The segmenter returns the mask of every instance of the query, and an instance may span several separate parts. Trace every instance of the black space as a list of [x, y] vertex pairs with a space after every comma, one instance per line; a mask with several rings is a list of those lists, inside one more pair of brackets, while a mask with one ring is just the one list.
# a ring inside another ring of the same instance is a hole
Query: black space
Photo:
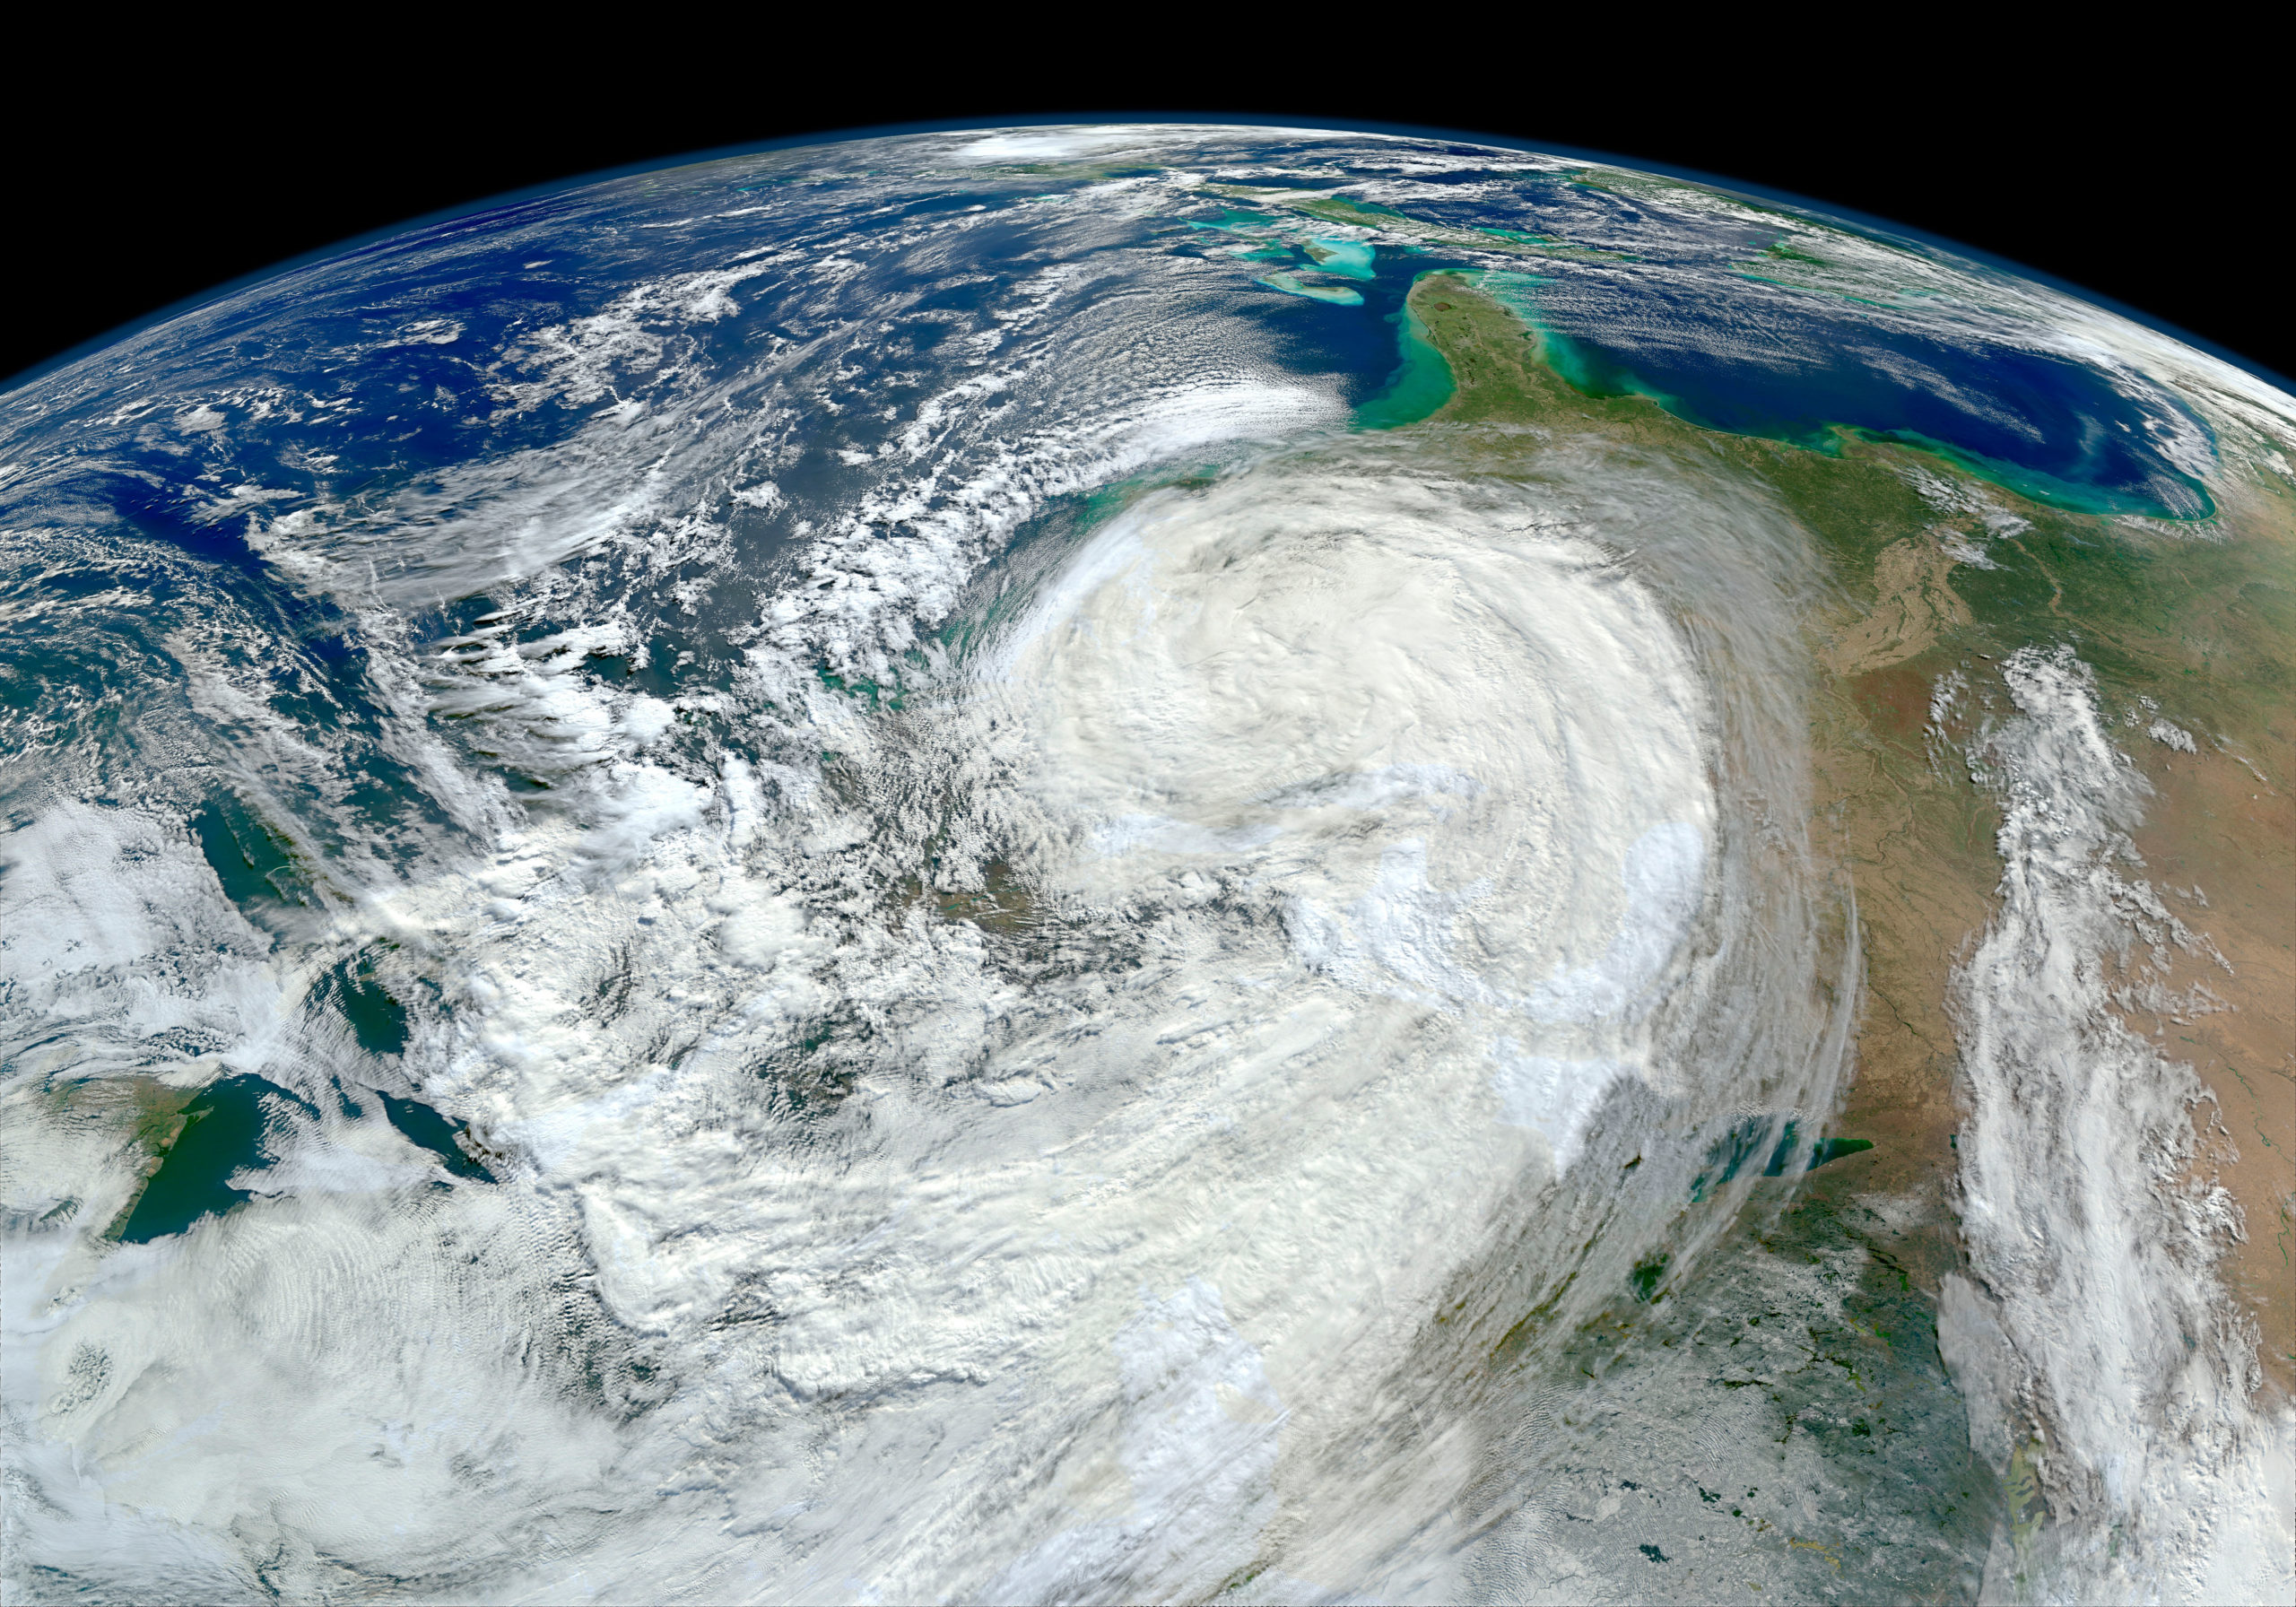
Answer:
[[533, 43], [502, 34], [486, 48], [406, 41], [273, 52], [261, 38], [188, 42], [179, 65], [163, 48], [101, 90], [18, 69], [19, 129], [37, 130], [11, 174], [19, 232], [5, 259], [16, 284], [0, 365], [8, 377], [242, 275], [428, 213], [607, 169], [840, 128], [967, 119], [1230, 113], [1321, 125], [1419, 125], [1611, 154], [1784, 191], [1955, 240], [2082, 287], [2284, 377], [2296, 372], [2282, 152], [2237, 132], [2263, 41], [2216, 40], [2216, 59], [2163, 53], [2154, 41], [2109, 39], [2076, 61], [2045, 49], [1874, 35], [1816, 56], [1811, 44], [1737, 39], [1678, 47], [1661, 61], [1612, 65], [1673, 27], [1657, 13], [1617, 12], [1618, 33], [1561, 38], [1542, 27], [1430, 22], [1423, 40], [1394, 14], [1338, 43], [1272, 34], [1245, 44], [1216, 33], [1186, 49], [1113, 31], [1092, 44], [1028, 35], [1026, 48], [954, 33], [871, 58], [905, 28], [895, 13], [864, 13], [796, 40], [777, 39], [770, 13], [728, 34], [690, 25], [662, 45]]

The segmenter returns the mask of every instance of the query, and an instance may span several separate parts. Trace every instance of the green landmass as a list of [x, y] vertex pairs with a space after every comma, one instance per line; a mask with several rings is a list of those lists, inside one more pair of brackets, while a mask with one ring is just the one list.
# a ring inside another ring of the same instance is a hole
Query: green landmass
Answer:
[[[1970, 705], [2010, 706], [1997, 664], [2019, 647], [2069, 645], [2096, 671], [2101, 708], [2156, 790], [2136, 842], [2156, 882], [2204, 888], [2210, 903], [2191, 912], [2234, 968], [2229, 977], [2202, 955], [2170, 985], [2205, 979], [2233, 1008], [2179, 1026], [2178, 1044], [2218, 1098], [2198, 1116], [2202, 1176], [2229, 1186], [2246, 1208], [2251, 1230], [2227, 1265], [2228, 1284], [2260, 1323], [2267, 1372], [2283, 1391], [2296, 1376], [2296, 1303], [2287, 1301], [2296, 1165], [2296, 812], [2284, 788], [2296, 739], [2296, 498], [2276, 482], [2222, 485], [2213, 517], [2187, 523], [2113, 517], [2043, 502], [1952, 454], [1840, 433], [1815, 447], [1708, 430], [1673, 415], [1653, 396], [1602, 395], [1573, 383], [1569, 354], [1476, 275], [1437, 272], [1409, 293], [1410, 335], [1440, 356], [1455, 388], [1423, 423], [1485, 473], [1535, 479], [1557, 450], [1610, 455], [1622, 468], [1655, 456], [1757, 488], [1807, 530], [1832, 591], [1805, 623], [1816, 673], [1811, 735], [1817, 826], [1855, 882], [1867, 986], [1852, 1088], [1831, 1129], [1871, 1141], [1801, 1183], [1796, 1196], [1840, 1221], [1858, 1219], [1857, 1239], [1907, 1276], [1927, 1325], [1938, 1277], [1961, 1264], [1952, 1197], [1958, 1057], [1947, 1002], [1952, 969], [1992, 916], [1999, 874], [1996, 803], [1934, 738], [1930, 699], [1941, 676], [1961, 676], [1970, 693], [1944, 734], [1967, 741]], [[2191, 752], [2146, 735], [2154, 712], [2193, 735]], [[1886, 1225], [1855, 1203], [1877, 1194], [1911, 1206]], [[2022, 1544], [2038, 1519], [2021, 1505], [2007, 1518]], [[1648, 1321], [1641, 1300], [1623, 1299], [1622, 1322]], [[1758, 1245], [1797, 1237], [1756, 1227]]]

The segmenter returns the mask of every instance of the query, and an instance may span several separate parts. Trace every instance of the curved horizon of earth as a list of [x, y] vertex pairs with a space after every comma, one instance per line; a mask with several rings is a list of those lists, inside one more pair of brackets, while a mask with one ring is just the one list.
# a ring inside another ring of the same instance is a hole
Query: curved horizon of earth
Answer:
[[244, 287], [1, 394], [0, 1346], [10, 1595], [38, 1600], [2274, 1600], [2295, 1590], [2296, 1179], [2296, 812], [2291, 803], [2296, 398], [2169, 335], [1952, 250], [1722, 187], [1467, 141], [1312, 130], [1115, 125], [899, 135], [664, 167], [441, 221]]

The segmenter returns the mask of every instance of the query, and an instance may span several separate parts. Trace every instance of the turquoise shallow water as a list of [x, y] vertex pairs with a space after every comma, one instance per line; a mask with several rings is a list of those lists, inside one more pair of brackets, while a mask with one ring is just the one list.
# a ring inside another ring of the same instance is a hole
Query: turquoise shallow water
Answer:
[[[1246, 982], [1325, 988], [1265, 887], [1179, 883], [1152, 929], [1126, 909], [1072, 918], [1004, 859], [994, 743], [935, 751], [936, 673], [982, 647], [1137, 491], [1182, 506], [1290, 446], [1412, 470], [1407, 426], [1449, 400], [1452, 377], [1404, 304], [1419, 274], [1521, 268], [1490, 246], [1586, 245], [1518, 289], [1581, 385], [1653, 394], [1704, 422], [1822, 445], [1843, 424], [2145, 508], [2171, 505], [2176, 409], [2143, 377], [2071, 370], [2036, 335], [2022, 369], [1947, 317], [1798, 302], [1761, 364], [1733, 343], [1788, 290], [1744, 278], [1749, 226], [1453, 152], [1399, 178], [1391, 143], [1218, 134], [1148, 163], [883, 145], [645, 176], [417, 231], [235, 296], [9, 397], [0, 430], [0, 602], [6, 896], [0, 1062], [22, 1171], [10, 1264], [128, 1268], [10, 1330], [10, 1403], [34, 1598], [164, 1598], [196, 1542], [204, 1596], [445, 1595], [789, 1595], [849, 1575], [887, 1599], [995, 1599], [1001, 1568], [1089, 1542], [1105, 1552], [1045, 1597], [1208, 1598], [1247, 1573], [1290, 1474], [1175, 1507], [1205, 1580], [1157, 1573], [1156, 1523], [1060, 1512], [1044, 1469], [1167, 1433], [1248, 1469], [1317, 1403], [1271, 1403], [1245, 1280], [1182, 1269], [1118, 1336], [1080, 1328], [1077, 1412], [1031, 1336], [1065, 1331], [1048, 1290], [1131, 1290], [1170, 1224], [1118, 1198], [1108, 1238], [978, 1240], [935, 1189], [985, 1134], [1043, 1160], [1029, 1127], [1140, 1090], [1144, 1134], [1173, 1132], [1168, 1043], [1222, 1068], [1194, 999], [1160, 994], [1170, 933], [1227, 921], [1266, 951]], [[1914, 1600], [1963, 1594], [1970, 1545], [1952, 1400], [1888, 1236], [1752, 1220], [1703, 1264], [1688, 1237], [1644, 1255], [1609, 1206], [1697, 1223], [1746, 1191], [1848, 1186], [1858, 1140], [1804, 1141], [1767, 1092], [1728, 1100], [1694, 1138], [1657, 1116], [1606, 1118], [1618, 1150], [1554, 1195], [1601, 1203], [1562, 1244], [1601, 1322], [1528, 1370], [1460, 1387], [1514, 1425], [1525, 1547], [1628, 1599], [1696, 1594], [1793, 1520], [1810, 1544], [1759, 1577], [1816, 1598], [1874, 1579]], [[1292, 170], [1450, 232], [1343, 239], [1343, 220], [1223, 205], [1212, 185]], [[1183, 1113], [1187, 1167], [1263, 1142], [1220, 1186], [1178, 1177], [1188, 1210], [1292, 1162], [1300, 1127], [1256, 1132], [1209, 1107]], [[191, 1092], [180, 1134], [152, 1156], [106, 1127], [154, 1077]], [[1355, 1200], [1290, 1265], [1310, 1288], [1378, 1221]], [[1544, 1254], [1544, 1229], [1494, 1247], [1484, 1291]], [[1409, 1347], [1398, 1410], [1447, 1410]], [[1431, 1533], [1476, 1498], [1446, 1488], [1426, 1506]], [[1364, 1512], [1385, 1521], [1401, 1485], [1369, 1479]], [[1256, 1233], [1323, 1225], [1292, 1209], [1261, 1213]], [[1475, 1056], [1454, 1114], [1488, 1092]]]
[[1351, 287], [1309, 283], [1293, 273], [1280, 271], [1267, 275], [1257, 282], [1283, 293], [1341, 306], [1354, 307], [1362, 305], [1363, 298], [1360, 291]]
[[[1707, 428], [1829, 449], [1835, 430], [1930, 450], [2023, 495], [2082, 512], [2201, 518], [2214, 511], [2205, 487], [2162, 452], [2162, 415], [2205, 439], [2205, 426], [2178, 402], [2122, 388], [2090, 365], [2054, 354], [1987, 345], [1965, 347], [1815, 298], [1799, 297], [1763, 308], [1762, 361], [1746, 361], [1693, 340], [1622, 337], [1621, 329], [1648, 327], [1648, 311], [1631, 320], [1599, 281], [1561, 282], [1550, 276], [1496, 271], [1477, 276], [1481, 286], [1542, 330], [1550, 360], [1573, 385], [1593, 395], [1646, 395], [1681, 418]], [[1694, 305], [1674, 309], [1684, 321], [1700, 316]]]
[[1307, 251], [1322, 271], [1354, 279], [1368, 280], [1376, 277], [1375, 248], [1369, 242], [1313, 236], [1307, 244]]
[[[1600, 276], [1562, 262], [1541, 274], [1489, 267], [1464, 257], [1312, 234], [1266, 213], [1228, 213], [1216, 227], [1266, 242], [1250, 255], [1298, 265], [1262, 275], [1264, 288], [1342, 308], [1363, 308], [1363, 323], [1328, 321], [1309, 333], [1311, 350], [1353, 376], [1377, 370], [1378, 320], [1404, 325], [1393, 336], [1401, 360], [1373, 395], [1358, 403], [1359, 425], [1388, 429], [1428, 415], [1448, 400], [1448, 382], [1421, 335], [1396, 315], [1399, 289], [1439, 265], [1465, 274], [1543, 332], [1549, 358], [1566, 379], [1591, 395], [1646, 395], [1678, 416], [1706, 428], [1835, 451], [1842, 433], [1926, 449], [2020, 494], [2081, 512], [2197, 519], [2214, 511], [2207, 491], [2168, 449], [2174, 437], [2206, 452], [2206, 427], [2174, 398], [2060, 354], [1947, 338], [1892, 309], [1799, 292], [1739, 274], [1728, 278], [1738, 292], [1760, 298], [1761, 361], [1744, 360], [1743, 309], [1705, 304], [1659, 275]], [[1546, 238], [1519, 230], [1482, 226], [1493, 236], [1535, 245]], [[1717, 326], [1734, 329], [1727, 344], [1711, 339]]]
[[1448, 363], [1429, 340], [1425, 327], [1406, 304], [1387, 317], [1394, 324], [1400, 360], [1381, 391], [1357, 407], [1352, 419], [1359, 429], [1391, 429], [1416, 422], [1434, 413], [1449, 402], [1457, 388]]

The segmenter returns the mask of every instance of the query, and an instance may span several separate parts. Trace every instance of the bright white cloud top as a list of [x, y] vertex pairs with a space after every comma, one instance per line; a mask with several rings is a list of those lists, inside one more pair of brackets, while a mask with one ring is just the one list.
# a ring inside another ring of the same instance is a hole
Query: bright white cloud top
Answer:
[[[1608, 1412], [1620, 1445], [1658, 1444], [1667, 1385], [1648, 1370], [1566, 1410], [1597, 1318], [1717, 1264], [1763, 1170], [1797, 1176], [1839, 1099], [1862, 1004], [1855, 898], [1809, 771], [1816, 620], [1838, 595], [1806, 522], [1729, 463], [1524, 427], [1366, 429], [1365, 404], [1411, 386], [1413, 274], [1521, 268], [1527, 230], [1380, 225], [1378, 207], [1568, 179], [1548, 158], [1292, 131], [1015, 130], [787, 153], [604, 187], [400, 241], [162, 326], [10, 399], [6, 612], [23, 699], [0, 853], [0, 1038], [5, 1038], [5, 1561], [12, 1599], [901, 1600], [1629, 1599], [1731, 1497], [1787, 1454], [1714, 1430], [1683, 1466], [1687, 1516], [1566, 1544], [1558, 1513], [1609, 1523], [1637, 1482], [1590, 1483], [1565, 1423]], [[2093, 1202], [2027, 1161], [2066, 1142], [2017, 1079], [2061, 1090], [2110, 1001], [2094, 977], [2054, 988], [2032, 967], [2117, 943], [2109, 837], [2134, 810], [2076, 659], [2027, 652], [1985, 760], [2006, 777], [2008, 893], [1960, 985], [1979, 1092], [1971, 1168], [2067, 1245], [2098, 1230]], [[1921, 281], [1889, 316], [1942, 341], [2011, 343], [2160, 426], [2108, 499], [2131, 520], [2189, 517], [2222, 451], [2253, 470], [2280, 398], [2156, 336], [2032, 310], [2039, 292], [1858, 236], [1854, 271]], [[2060, 1294], [1989, 1216], [1944, 1301], [1947, 1359], [1971, 1409], [1920, 1432], [2005, 1476], [2017, 1394], [2218, 1310], [2204, 1251], [2066, 1249], [2090, 1349], [2062, 1356]], [[2278, 1578], [2272, 1543], [2158, 1518], [2285, 1478], [2285, 1445], [2233, 1388], [2196, 1451], [2146, 1438], [2142, 1401], [2107, 1394], [2038, 1408], [2101, 1466], [2139, 1446], [2115, 1508], [2190, 1577]], [[1676, 289], [1743, 252], [1754, 212], [1680, 186], [1596, 217], [1552, 265], [1561, 309], [1638, 226], [1680, 247]], [[2174, 1083], [2079, 1105], [2128, 1167], [2170, 1141]], [[2007, 514], [1940, 549], [1985, 569]], [[1361, 215], [1283, 220], [1350, 184]], [[2161, 1314], [2116, 1326], [2118, 1289]]]

